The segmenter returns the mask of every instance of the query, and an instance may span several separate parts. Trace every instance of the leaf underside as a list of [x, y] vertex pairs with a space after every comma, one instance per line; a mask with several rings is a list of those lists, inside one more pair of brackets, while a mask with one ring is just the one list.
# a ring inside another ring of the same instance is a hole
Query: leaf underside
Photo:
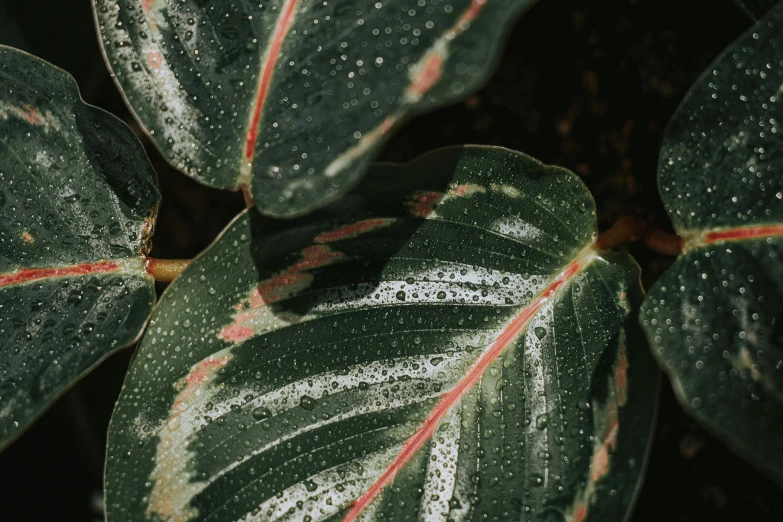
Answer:
[[77, 379], [115, 350], [131, 343], [139, 336], [155, 301], [154, 285], [143, 268], [143, 255], [159, 197], [154, 173], [139, 142], [124, 124], [104, 111], [88, 106], [81, 100], [74, 80], [67, 73], [24, 53], [0, 45], [0, 216], [0, 297], [0, 449], [8, 444]]
[[250, 211], [243, 214], [167, 289], [132, 364], [110, 427], [106, 482], [108, 521], [285, 520], [622, 520], [628, 512], [643, 471], [657, 396], [658, 374], [630, 310], [640, 299], [638, 269], [629, 256], [596, 251], [594, 203], [575, 175], [503, 149], [472, 147], [437, 151], [403, 167], [380, 166], [345, 199], [285, 228]]
[[391, 132], [410, 115], [456, 101], [479, 87], [492, 69], [510, 25], [533, 0], [423, 0], [417, 3], [340, 1], [273, 0], [269, 2], [238, 2], [226, 0], [94, 0], [93, 4], [104, 53], [127, 102], [168, 161], [204, 184], [227, 189], [249, 188], [260, 211], [273, 216], [300, 215], [339, 197], [354, 185]]
[[641, 319], [652, 347], [684, 406], [736, 449], [783, 482], [783, 341], [783, 266], [780, 259], [783, 254], [783, 159], [780, 123], [783, 119], [783, 101], [780, 97], [783, 80], [783, 7], [779, 6], [724, 52], [690, 91], [667, 129], [659, 169], [659, 183], [662, 197], [677, 232], [686, 239], [685, 252], [651, 290], [642, 308]]

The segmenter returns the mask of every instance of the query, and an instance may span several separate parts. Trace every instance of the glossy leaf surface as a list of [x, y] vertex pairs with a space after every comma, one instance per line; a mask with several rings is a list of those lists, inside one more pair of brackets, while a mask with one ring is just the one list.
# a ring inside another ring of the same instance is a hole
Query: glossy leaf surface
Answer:
[[783, 376], [783, 266], [781, 260], [783, 241], [783, 159], [780, 123], [783, 119], [783, 8], [779, 7], [721, 55], [693, 88], [674, 117], [667, 132], [659, 168], [659, 183], [664, 202], [678, 233], [685, 239], [685, 251], [653, 288], [644, 304], [641, 317], [650, 341], [684, 405], [732, 445], [783, 480], [783, 393], [780, 387]]
[[153, 282], [146, 274], [143, 258], [159, 198], [155, 175], [138, 140], [124, 124], [106, 112], [84, 104], [70, 75], [26, 53], [0, 46], [0, 253], [0, 448], [9, 443], [77, 379], [112, 352], [135, 341], [149, 316], [155, 297]]
[[225, 0], [93, 0], [106, 59], [132, 110], [171, 163], [195, 178], [216, 187], [234, 190], [249, 186], [260, 211], [274, 216], [299, 215], [338, 197], [354, 185], [391, 131], [410, 115], [464, 98], [486, 80], [510, 25], [533, 0], [424, 0], [409, 3], [389, 2], [274, 0], [267, 2], [240, 2]]
[[473, 147], [437, 151], [403, 167], [376, 167], [357, 192], [284, 230], [253, 212], [243, 214], [166, 292], [132, 365], [110, 427], [106, 482], [108, 521], [285, 520], [624, 520], [643, 472], [657, 394], [658, 373], [631, 311], [639, 296], [638, 268], [627, 255], [595, 251], [595, 206], [580, 180], [570, 173], [503, 149]]

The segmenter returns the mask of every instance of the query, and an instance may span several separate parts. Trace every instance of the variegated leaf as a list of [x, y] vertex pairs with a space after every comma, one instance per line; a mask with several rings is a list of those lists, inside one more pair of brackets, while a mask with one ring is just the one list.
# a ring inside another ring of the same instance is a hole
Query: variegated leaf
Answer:
[[103, 48], [109, 65], [133, 112], [171, 163], [198, 180], [217, 188], [248, 190], [263, 213], [280, 216], [300, 215], [340, 196], [353, 186], [393, 129], [412, 114], [461, 99], [484, 82], [495, 61], [506, 32], [519, 13], [530, 6], [533, 0], [438, 0], [357, 2], [353, 0], [275, 0], [260, 2], [222, 0], [93, 0]]
[[440, 150], [403, 167], [377, 167], [362, 186], [343, 201], [287, 228], [246, 211], [167, 291], [133, 363], [110, 427], [106, 482], [108, 521], [450, 520], [623, 520], [630, 509], [643, 472], [657, 395], [658, 374], [631, 311], [640, 298], [638, 269], [629, 256], [596, 250], [594, 204], [579, 178], [504, 149], [472, 147]]
[[23, 52], [0, 46], [0, 255], [0, 448], [6, 446], [73, 383], [109, 354], [137, 340], [150, 314], [155, 299], [154, 282], [145, 272], [144, 261], [159, 199], [155, 175], [138, 140], [124, 124], [109, 114], [82, 102], [75, 82], [67, 73]]
[[783, 340], [783, 175], [781, 124], [783, 114], [783, 4], [728, 48], [704, 74], [683, 102], [667, 131], [659, 168], [659, 181], [662, 197], [676, 230], [684, 238], [684, 252], [651, 290], [640, 316], [652, 346], [684, 406], [737, 450], [783, 482]]

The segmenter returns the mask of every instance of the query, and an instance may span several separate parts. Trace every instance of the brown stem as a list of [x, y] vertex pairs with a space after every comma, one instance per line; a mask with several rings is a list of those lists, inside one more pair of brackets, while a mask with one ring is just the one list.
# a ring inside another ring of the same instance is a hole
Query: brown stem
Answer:
[[677, 256], [682, 252], [684, 245], [684, 241], [679, 235], [655, 228], [652, 228], [647, 230], [644, 236], [644, 242], [649, 249], [660, 254], [670, 256]]
[[253, 208], [255, 204], [254, 203], [254, 199], [248, 185], [244, 184], [240, 186], [241, 191], [242, 191], [245, 202], [247, 208]]
[[619, 217], [610, 228], [600, 233], [596, 240], [595, 244], [598, 249], [610, 249], [620, 245], [639, 240], [642, 236], [645, 224], [633, 215]]
[[161, 259], [147, 258], [145, 262], [145, 267], [148, 273], [154, 277], [155, 281], [160, 282], [169, 282], [175, 279], [189, 264], [191, 260], [181, 259]]

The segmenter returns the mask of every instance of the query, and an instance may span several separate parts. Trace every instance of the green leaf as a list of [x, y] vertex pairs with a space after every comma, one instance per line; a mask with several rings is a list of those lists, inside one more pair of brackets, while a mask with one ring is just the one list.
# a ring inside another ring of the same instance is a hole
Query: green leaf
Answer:
[[737, 450], [783, 480], [783, 326], [783, 236], [783, 159], [780, 123], [783, 119], [783, 7], [778, 7], [719, 56], [688, 94], [667, 130], [659, 167], [660, 191], [676, 231], [684, 238], [684, 252], [652, 289], [643, 306], [641, 318], [649, 340], [684, 406]]
[[494, 65], [510, 25], [534, 0], [425, 0], [413, 2], [339, 0], [331, 1], [278, 0], [271, 2], [241, 2], [225, 0], [93, 0], [101, 40], [108, 63], [128, 103], [166, 158], [174, 165], [201, 182], [224, 189], [249, 188], [261, 212], [274, 216], [300, 215], [339, 197], [356, 183], [391, 132], [411, 115], [462, 99], [483, 84]]
[[471, 147], [437, 151], [403, 167], [378, 166], [360, 187], [340, 202], [286, 228], [251, 211], [240, 215], [213, 246], [187, 268], [162, 299], [132, 365], [110, 426], [106, 482], [108, 518], [110, 522], [149, 520], [353, 520], [352, 505], [370, 520], [514, 520], [533, 516], [559, 520], [623, 520], [632, 503], [644, 467], [657, 397], [658, 373], [631, 310], [640, 299], [638, 268], [628, 255], [596, 251], [594, 203], [575, 175], [503, 149]]
[[84, 104], [72, 77], [49, 64], [17, 50], [0, 46], [0, 216], [0, 356], [0, 449], [8, 444], [78, 379], [109, 354], [135, 341], [148, 319], [155, 298], [154, 281], [145, 273], [144, 258], [159, 198], [155, 175], [138, 140], [124, 124], [104, 111]]

